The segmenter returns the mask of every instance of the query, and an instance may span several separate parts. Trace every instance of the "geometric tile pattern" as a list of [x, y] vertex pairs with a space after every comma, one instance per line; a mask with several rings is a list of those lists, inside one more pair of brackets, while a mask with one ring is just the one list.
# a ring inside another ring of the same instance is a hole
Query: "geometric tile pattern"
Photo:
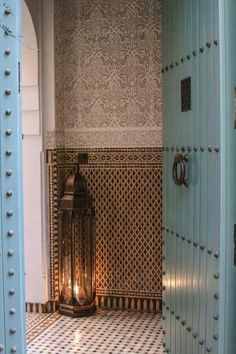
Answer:
[[30, 313], [32, 314], [27, 313], [26, 316], [26, 326], [27, 330], [26, 334], [27, 344], [28, 344], [42, 333], [53, 323], [58, 320], [60, 316], [58, 313], [50, 314], [40, 314]]
[[[146, 149], [87, 149], [90, 164], [81, 166], [81, 173], [86, 177], [89, 192], [94, 201], [94, 205], [96, 213], [96, 289], [99, 305], [121, 308], [137, 308], [158, 311], [157, 300], [161, 300], [162, 294], [162, 238], [161, 234], [162, 216], [162, 152], [160, 148]], [[54, 187], [57, 193], [58, 201], [63, 193], [67, 176], [75, 169], [78, 153], [86, 151], [81, 149], [58, 149], [56, 153], [57, 159], [57, 181]], [[57, 268], [58, 261], [57, 246], [53, 261]]]
[[[26, 302], [25, 307], [27, 313], [40, 313], [38, 314], [44, 313], [48, 313], [55, 312], [58, 306], [58, 303], [55, 301], [49, 301], [43, 304], [41, 303], [34, 303]], [[53, 284], [55, 283], [54, 281]]]
[[46, 314], [27, 313], [26, 314], [26, 331], [28, 332], [34, 327], [40, 323], [40, 322], [50, 315]]
[[111, 168], [103, 169], [91, 169], [87, 168], [82, 170], [88, 182], [88, 188], [94, 199], [97, 221], [96, 225], [97, 241], [97, 262], [96, 267], [97, 275], [97, 290], [110, 289], [125, 289], [125, 291], [133, 291], [134, 289], [143, 293], [161, 293], [160, 281], [161, 263], [161, 242], [158, 243], [158, 237], [161, 238], [157, 231], [161, 229], [161, 219], [157, 219], [161, 212], [161, 194], [157, 196], [154, 192], [158, 186], [161, 190], [161, 171], [157, 171], [153, 169], [142, 168], [134, 169]]
[[49, 278], [50, 284], [49, 288], [50, 294], [50, 300], [57, 301], [59, 297], [59, 264], [58, 259], [59, 255], [58, 250], [58, 204], [57, 181], [57, 154], [56, 150], [47, 150], [46, 157], [47, 164], [48, 184], [49, 206], [48, 210], [49, 220], [49, 262], [50, 266], [49, 271]]
[[72, 319], [67, 317], [61, 316], [41, 334], [28, 344], [28, 354], [72, 354], [79, 353], [88, 354], [92, 353], [107, 354], [111, 353], [116, 354], [138, 353], [163, 354], [162, 343], [162, 323], [160, 314], [150, 314], [131, 311], [122, 311], [102, 310], [100, 308], [95, 316]]

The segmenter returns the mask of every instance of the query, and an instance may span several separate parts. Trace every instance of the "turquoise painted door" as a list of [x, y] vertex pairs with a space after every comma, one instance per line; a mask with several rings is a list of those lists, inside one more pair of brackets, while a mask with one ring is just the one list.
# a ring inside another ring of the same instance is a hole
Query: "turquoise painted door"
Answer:
[[162, 5], [163, 49], [164, 141], [164, 200], [163, 233], [164, 248], [163, 273], [163, 305], [164, 345], [166, 353], [179, 354], [236, 354], [236, 345], [233, 333], [236, 333], [236, 268], [234, 224], [236, 224], [236, 198], [235, 187], [236, 171], [234, 118], [236, 106], [235, 92], [236, 80], [235, 58], [236, 50], [235, 39], [236, 7], [235, 0], [163, 0]]
[[1, 0], [0, 3], [0, 136], [0, 176], [1, 180], [0, 187], [0, 197], [1, 201], [0, 206], [1, 215], [0, 230], [0, 352], [7, 353], [18, 353], [22, 354], [26, 353], [25, 344], [24, 284], [24, 271], [22, 223], [22, 190], [21, 175], [22, 171], [21, 152], [21, 110], [20, 75], [20, 44], [21, 22], [21, 10], [20, 12], [21, 1], [17, 0]]

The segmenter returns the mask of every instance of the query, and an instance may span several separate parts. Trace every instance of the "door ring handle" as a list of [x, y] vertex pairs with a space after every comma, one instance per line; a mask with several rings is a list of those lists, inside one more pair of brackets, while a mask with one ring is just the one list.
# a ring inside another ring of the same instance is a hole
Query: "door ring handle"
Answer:
[[176, 154], [174, 160], [172, 170], [172, 176], [175, 184], [179, 186], [183, 185], [186, 187], [190, 186], [189, 185], [189, 182], [187, 178], [186, 177], [186, 169], [185, 162], [188, 162], [188, 155], [186, 154], [184, 155], [180, 154]]

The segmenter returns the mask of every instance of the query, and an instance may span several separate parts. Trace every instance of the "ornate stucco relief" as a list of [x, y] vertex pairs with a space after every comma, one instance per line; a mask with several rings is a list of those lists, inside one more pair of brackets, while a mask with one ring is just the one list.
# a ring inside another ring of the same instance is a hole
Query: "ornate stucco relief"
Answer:
[[104, 131], [106, 130], [80, 131], [54, 131], [48, 132], [47, 137], [47, 148], [59, 148], [65, 146], [69, 148], [82, 147], [96, 147], [100, 148], [105, 147], [125, 148], [132, 147], [153, 147], [162, 146], [162, 133], [161, 129], [157, 129], [137, 130], [112, 130]]
[[161, 69], [161, 28], [160, 1], [154, 0], [55, 0], [55, 59], [56, 81], [56, 132], [48, 132], [48, 145], [53, 141], [54, 146], [78, 147], [82, 146], [91, 147], [123, 147], [160, 146], [162, 142], [162, 112]]

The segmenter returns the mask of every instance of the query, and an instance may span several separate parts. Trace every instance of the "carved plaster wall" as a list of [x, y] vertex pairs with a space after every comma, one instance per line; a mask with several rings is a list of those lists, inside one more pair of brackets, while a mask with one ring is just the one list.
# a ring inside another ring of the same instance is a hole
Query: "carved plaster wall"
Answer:
[[48, 132], [47, 147], [150, 147], [161, 146], [162, 142], [161, 41], [161, 25], [160, 0], [55, 0], [55, 63], [56, 97], [56, 130]]

